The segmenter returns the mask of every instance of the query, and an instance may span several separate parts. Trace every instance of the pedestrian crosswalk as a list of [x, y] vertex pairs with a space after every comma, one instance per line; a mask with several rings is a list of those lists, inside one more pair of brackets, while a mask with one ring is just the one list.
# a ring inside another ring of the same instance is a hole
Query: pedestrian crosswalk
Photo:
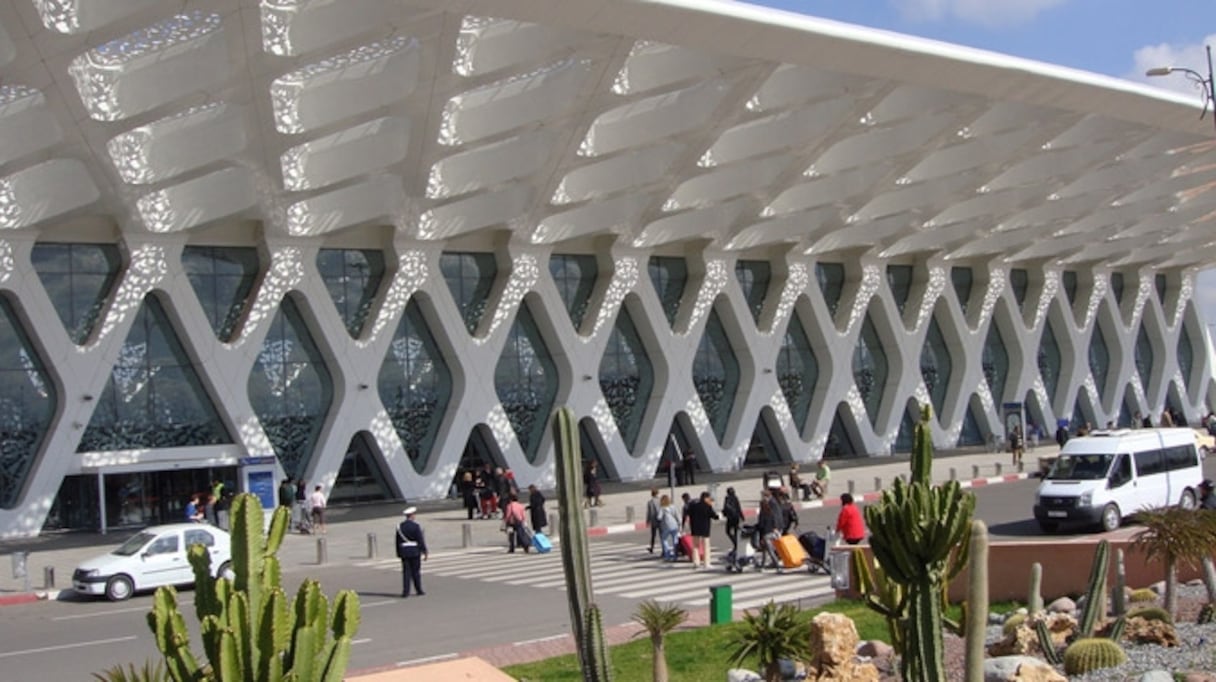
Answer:
[[[779, 602], [819, 602], [831, 598], [834, 593], [828, 576], [801, 569], [778, 574], [771, 571], [758, 572], [748, 569], [741, 573], [727, 573], [721, 563], [709, 570], [694, 571], [688, 562], [664, 563], [635, 543], [605, 541], [591, 543], [593, 587], [597, 595], [610, 595], [637, 600], [656, 599], [692, 607], [705, 607], [708, 603], [710, 586], [732, 585], [734, 609], [738, 611], [757, 608], [772, 600]], [[425, 574], [526, 588], [565, 589], [565, 580], [559, 548], [548, 554], [506, 554], [502, 547], [461, 550], [431, 555], [425, 566]], [[377, 570], [401, 570], [397, 559], [358, 561], [360, 566]]]

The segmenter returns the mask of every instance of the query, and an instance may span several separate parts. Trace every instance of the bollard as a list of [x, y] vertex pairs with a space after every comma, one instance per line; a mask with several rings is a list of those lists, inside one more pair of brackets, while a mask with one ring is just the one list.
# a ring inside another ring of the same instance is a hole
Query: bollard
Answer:
[[957, 470], [953, 467], [949, 467], [949, 481], [957, 481]]
[[979, 465], [972, 465], [973, 472], [972, 477], [974, 479], [978, 479], [979, 477], [980, 468]]
[[375, 533], [367, 533], [367, 545], [368, 559], [375, 559], [378, 553], [377, 542], [377, 538]]
[[847, 481], [847, 490], [850, 495], [854, 495], [855, 491], [855, 482], [851, 479]]
[[473, 530], [472, 532], [473, 525], [470, 523], [462, 523], [462, 548], [468, 548], [473, 546]]
[[625, 507], [625, 513], [626, 523], [634, 523], [635, 519], [635, 508], [631, 505]]
[[598, 510], [593, 508], [589, 510], [589, 514], [588, 527], [594, 527], [598, 526]]
[[874, 482], [874, 490], [880, 492], [883, 490], [881, 477], [875, 477]]
[[55, 574], [53, 566], [45, 566], [43, 571], [44, 577], [44, 589], [51, 589], [55, 587]]
[[1002, 473], [1002, 464], [998, 462], [998, 463], [995, 464], [995, 475], [1000, 476]]
[[327, 547], [326, 538], [322, 537], [316, 539], [316, 543], [317, 565], [323, 565], [327, 563]]
[[1024, 464], [1021, 460], [1017, 464], [1017, 473], [1021, 474], [1025, 472]]

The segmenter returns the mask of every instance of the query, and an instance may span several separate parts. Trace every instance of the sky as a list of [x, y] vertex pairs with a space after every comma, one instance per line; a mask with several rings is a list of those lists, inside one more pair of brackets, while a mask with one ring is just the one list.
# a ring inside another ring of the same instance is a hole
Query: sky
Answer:
[[[1143, 73], [1154, 66], [1184, 66], [1207, 75], [1208, 69], [1203, 47], [1210, 44], [1216, 50], [1216, 0], [748, 0], [754, 4], [993, 51], [1146, 83], [1195, 95], [1197, 103], [1202, 101], [1198, 90], [1182, 75], [1148, 78]], [[1209, 269], [1200, 274], [1195, 299], [1210, 332], [1216, 332], [1216, 269]]]

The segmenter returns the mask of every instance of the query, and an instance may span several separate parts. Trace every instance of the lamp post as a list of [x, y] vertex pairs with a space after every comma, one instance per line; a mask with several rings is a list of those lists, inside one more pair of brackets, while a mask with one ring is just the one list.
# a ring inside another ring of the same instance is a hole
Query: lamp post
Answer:
[[1197, 87], [1202, 92], [1203, 100], [1203, 110], [1200, 117], [1202, 119], [1207, 114], [1209, 102], [1213, 105], [1214, 112], [1213, 121], [1216, 126], [1216, 80], [1213, 75], [1212, 51], [1210, 46], [1205, 46], [1208, 70], [1206, 78], [1199, 72], [1185, 67], [1158, 67], [1147, 70], [1145, 75], [1152, 77], [1169, 75], [1175, 73], [1181, 73]]

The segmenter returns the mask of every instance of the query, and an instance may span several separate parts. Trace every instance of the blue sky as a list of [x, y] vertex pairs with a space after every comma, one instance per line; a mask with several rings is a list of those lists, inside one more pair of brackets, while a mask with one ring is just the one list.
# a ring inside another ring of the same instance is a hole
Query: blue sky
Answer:
[[[1192, 94], [1200, 101], [1198, 93], [1183, 76], [1146, 79], [1143, 71], [1152, 66], [1183, 66], [1207, 73], [1203, 44], [1216, 45], [1216, 0], [750, 0], [754, 4], [944, 41], [1135, 80]], [[1200, 274], [1197, 300], [1206, 322], [1216, 323], [1216, 269]]]

